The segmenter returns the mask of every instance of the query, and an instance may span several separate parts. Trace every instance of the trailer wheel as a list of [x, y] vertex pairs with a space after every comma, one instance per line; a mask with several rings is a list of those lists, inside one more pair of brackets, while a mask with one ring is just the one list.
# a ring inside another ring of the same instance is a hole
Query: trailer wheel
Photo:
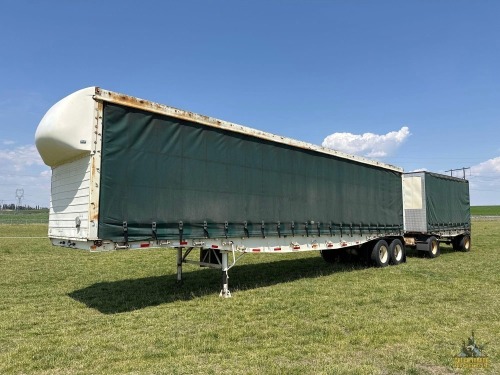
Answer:
[[463, 235], [459, 243], [459, 250], [467, 252], [470, 251], [471, 247], [471, 241], [470, 236], [466, 235]]
[[389, 244], [390, 263], [394, 265], [397, 265], [404, 261], [405, 255], [405, 250], [404, 246], [400, 240], [399, 239], [395, 239]]
[[430, 258], [435, 258], [439, 256], [440, 254], [440, 245], [438, 239], [434, 236], [432, 236], [427, 239], [427, 251]]
[[388, 265], [390, 260], [390, 257], [389, 246], [385, 240], [378, 240], [373, 247], [371, 254], [371, 259], [375, 266], [380, 267], [384, 267]]

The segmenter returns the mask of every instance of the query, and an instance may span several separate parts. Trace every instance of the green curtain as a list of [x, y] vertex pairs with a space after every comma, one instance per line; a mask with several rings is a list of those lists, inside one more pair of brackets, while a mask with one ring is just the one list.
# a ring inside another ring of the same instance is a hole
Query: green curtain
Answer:
[[330, 155], [298, 148], [191, 122], [113, 104], [105, 103], [104, 111], [99, 222], [99, 238], [122, 241], [124, 237], [123, 222], [127, 223], [128, 240], [140, 240], [152, 238], [152, 222], [156, 223], [156, 236], [167, 239], [211, 237], [227, 237], [321, 234], [358, 232], [388, 231], [402, 227], [402, 197], [401, 174], [394, 171]]

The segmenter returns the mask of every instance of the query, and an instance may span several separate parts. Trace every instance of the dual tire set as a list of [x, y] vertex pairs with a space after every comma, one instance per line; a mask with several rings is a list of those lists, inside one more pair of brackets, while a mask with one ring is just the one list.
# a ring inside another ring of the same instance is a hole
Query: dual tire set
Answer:
[[[432, 258], [437, 258], [440, 254], [440, 240], [434, 236], [429, 236], [426, 240], [416, 244], [416, 248], [421, 255], [426, 255]], [[470, 251], [471, 243], [470, 236], [466, 234], [457, 236], [447, 241], [442, 241], [452, 245], [454, 250], [457, 250], [466, 252]]]
[[[373, 264], [378, 267], [384, 267], [390, 264], [397, 265], [404, 261], [406, 256], [405, 248], [401, 240], [396, 238], [389, 241], [381, 240], [377, 241], [371, 250], [371, 254], [370, 258]], [[368, 247], [368, 251], [370, 250]]]
[[[354, 251], [346, 249], [334, 250], [322, 250], [321, 255], [324, 260], [329, 263], [334, 263], [348, 259], [354, 253], [368, 261], [377, 267], [385, 267], [390, 264], [397, 265], [405, 261], [406, 257], [406, 251], [403, 242], [398, 238], [390, 238], [366, 243]], [[440, 254], [440, 240], [435, 236], [431, 236], [419, 241], [416, 245], [416, 249], [420, 255], [426, 255], [431, 258], [437, 258]], [[444, 243], [452, 244], [454, 250], [470, 251], [471, 245], [470, 235], [466, 235], [457, 236], [450, 240], [443, 240]]]
[[385, 267], [390, 264], [397, 265], [405, 261], [406, 255], [404, 246], [401, 240], [397, 238], [391, 239], [383, 239], [376, 241], [366, 243], [354, 252], [350, 252], [350, 249], [328, 250], [322, 250], [321, 255], [324, 260], [329, 263], [335, 263], [339, 261], [343, 261], [351, 257], [354, 253], [360, 257], [360, 258], [368, 261], [377, 267]]

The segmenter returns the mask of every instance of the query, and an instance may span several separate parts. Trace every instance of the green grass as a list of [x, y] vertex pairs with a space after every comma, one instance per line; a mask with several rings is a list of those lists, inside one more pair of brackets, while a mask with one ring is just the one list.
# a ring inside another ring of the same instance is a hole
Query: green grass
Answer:
[[49, 212], [47, 208], [42, 210], [21, 210], [17, 211], [5, 210], [0, 210], [0, 224], [25, 224], [44, 223], [48, 223], [49, 217]]
[[[438, 259], [419, 258], [410, 252], [407, 263], [382, 269], [364, 267], [357, 264], [326, 264], [315, 252], [285, 255], [247, 255], [230, 272], [231, 299], [219, 299], [220, 275], [217, 271], [185, 265], [185, 283], [180, 288], [175, 282], [175, 253], [171, 250], [158, 250], [93, 253], [52, 247], [46, 239], [17, 239], [4, 237], [43, 236], [48, 229], [43, 225], [0, 225], [0, 265], [0, 374], [405, 374], [500, 373], [500, 254], [500, 221], [473, 222], [473, 247], [470, 253], [456, 252], [444, 246]], [[472, 371], [452, 369], [453, 359], [473, 329], [479, 344], [487, 343], [485, 351], [490, 357], [490, 369]]]
[[497, 205], [493, 206], [471, 206], [471, 215], [484, 216], [500, 216], [500, 205]]

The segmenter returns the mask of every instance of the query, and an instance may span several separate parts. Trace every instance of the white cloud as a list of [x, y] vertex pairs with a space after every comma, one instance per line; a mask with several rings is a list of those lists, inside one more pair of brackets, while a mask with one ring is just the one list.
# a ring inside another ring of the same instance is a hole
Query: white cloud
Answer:
[[10, 140], [3, 140], [2, 143], [3, 145], [7, 145], [7, 146], [15, 144], [17, 142]]
[[29, 145], [25, 146], [20, 146], [10, 149], [0, 149], [0, 165], [2, 165], [3, 169], [6, 167], [15, 171], [21, 171], [27, 167], [34, 165], [44, 165], [42, 160], [35, 146], [33, 145]]
[[392, 154], [411, 134], [409, 128], [405, 126], [397, 131], [392, 131], [386, 134], [382, 135], [371, 133], [365, 133], [361, 135], [349, 133], [334, 133], [326, 137], [322, 144], [323, 147], [330, 148], [352, 154], [376, 158], [384, 157]]
[[475, 166], [471, 167], [471, 173], [474, 175], [480, 175], [489, 174], [496, 175], [500, 177], [500, 157], [495, 157], [497, 158], [490, 159]]
[[471, 203], [474, 205], [481, 205], [500, 204], [500, 156], [488, 160], [471, 167], [469, 176], [471, 195]]

